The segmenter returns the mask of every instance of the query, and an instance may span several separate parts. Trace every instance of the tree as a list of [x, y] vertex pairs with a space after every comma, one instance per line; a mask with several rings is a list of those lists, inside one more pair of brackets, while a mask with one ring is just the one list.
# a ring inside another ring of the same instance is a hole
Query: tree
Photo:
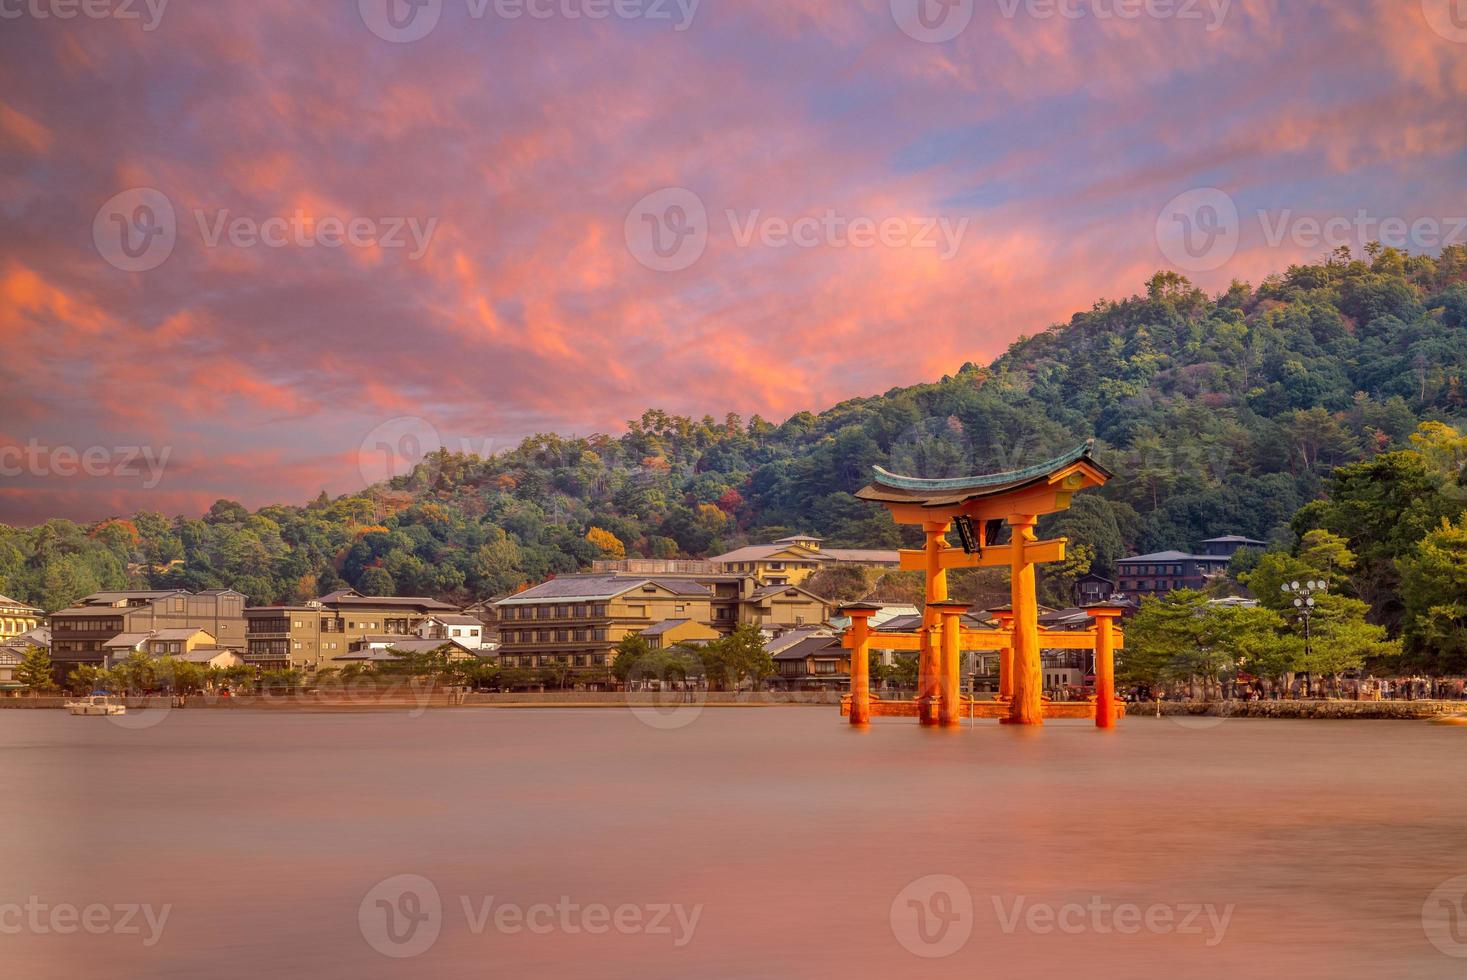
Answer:
[[729, 635], [709, 643], [699, 649], [687, 652], [702, 661], [711, 687], [717, 691], [730, 687], [737, 688], [748, 679], [756, 687], [775, 670], [772, 658], [765, 650], [763, 638], [758, 628], [750, 624], [742, 624]]
[[32, 647], [24, 655], [21, 663], [16, 670], [16, 678], [33, 693], [46, 693], [55, 687], [52, 662], [48, 650], [40, 647]]
[[72, 694], [84, 695], [101, 688], [103, 671], [99, 667], [89, 664], [80, 664], [69, 672], [67, 676], [67, 688]]
[[1348, 576], [1357, 565], [1357, 558], [1350, 548], [1346, 539], [1327, 530], [1315, 529], [1304, 534], [1300, 544], [1299, 560], [1316, 571], [1328, 581], [1338, 582]]
[[640, 633], [625, 635], [616, 645], [611, 667], [613, 675], [622, 683], [626, 683], [639, 662], [651, 654], [650, 644]]
[[1308, 654], [1302, 659], [1300, 668], [1313, 676], [1330, 678], [1332, 692], [1339, 693], [1341, 674], [1373, 664], [1379, 669], [1389, 669], [1401, 653], [1401, 640], [1388, 640], [1385, 628], [1368, 623], [1365, 618], [1368, 607], [1361, 601], [1338, 595], [1325, 595], [1317, 598], [1317, 606], [1311, 622], [1311, 640]]
[[1444, 520], [1420, 542], [1413, 554], [1399, 561], [1406, 615], [1404, 637], [1411, 661], [1439, 673], [1460, 673], [1467, 669], [1467, 513], [1456, 522]]
[[1118, 663], [1117, 675], [1125, 683], [1153, 687], [1176, 677], [1178, 664], [1188, 664], [1201, 646], [1203, 627], [1200, 614], [1207, 600], [1200, 591], [1181, 588], [1162, 596], [1144, 598], [1139, 610], [1127, 626], [1125, 650]]
[[1279, 612], [1291, 612], [1293, 608], [1293, 596], [1284, 592], [1282, 586], [1297, 581], [1302, 582], [1312, 579], [1317, 579], [1322, 573], [1313, 566], [1284, 552], [1268, 552], [1262, 556], [1253, 571], [1242, 576], [1241, 580], [1260, 602], [1264, 606]]
[[626, 549], [624, 543], [613, 533], [598, 527], [592, 527], [586, 532], [585, 539], [600, 550], [603, 556], [612, 559], [622, 559], [626, 557]]

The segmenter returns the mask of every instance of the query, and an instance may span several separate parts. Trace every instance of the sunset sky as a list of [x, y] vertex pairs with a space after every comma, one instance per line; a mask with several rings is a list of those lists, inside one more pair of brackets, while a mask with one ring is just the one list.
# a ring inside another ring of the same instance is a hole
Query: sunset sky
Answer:
[[[1326, 253], [1308, 220], [1346, 219], [1331, 234], [1356, 247], [1405, 227], [1403, 244], [1429, 252], [1467, 235], [1467, 5], [1456, 0], [1180, 0], [1069, 2], [964, 0], [918, 12], [915, 0], [429, 0], [421, 10], [401, 0], [151, 0], [88, 18], [65, 0], [0, 0], [0, 521], [19, 524], [150, 510], [194, 515], [222, 496], [254, 506], [353, 491], [384, 472], [377, 444], [498, 450], [535, 431], [616, 432], [648, 406], [684, 414], [783, 416], [947, 374], [1097, 302], [1138, 292], [1153, 271], [1175, 267], [1211, 291]], [[334, 224], [356, 240], [326, 246]]]

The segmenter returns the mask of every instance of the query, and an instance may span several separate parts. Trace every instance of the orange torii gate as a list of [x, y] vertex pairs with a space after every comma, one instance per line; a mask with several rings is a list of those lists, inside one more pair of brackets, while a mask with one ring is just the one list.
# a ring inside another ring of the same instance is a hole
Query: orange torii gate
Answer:
[[[1066, 539], [1038, 541], [1034, 529], [1039, 516], [1068, 508], [1074, 493], [1106, 483], [1112, 474], [1092, 458], [1093, 443], [1088, 442], [1064, 456], [1020, 470], [975, 477], [930, 480], [897, 475], [875, 466], [875, 481], [856, 496], [885, 505], [897, 523], [920, 525], [926, 534], [925, 548], [901, 551], [901, 568], [926, 572], [926, 605], [921, 629], [906, 634], [872, 631], [869, 618], [881, 607], [859, 602], [842, 608], [852, 621], [842, 643], [851, 653], [851, 693], [846, 701], [852, 725], [868, 725], [874, 706], [877, 714], [917, 715], [923, 725], [957, 726], [965, 713], [1000, 718], [1008, 724], [1042, 725], [1044, 717], [1094, 717], [1097, 727], [1111, 728], [1125, 710], [1114, 694], [1114, 652], [1124, 641], [1115, 624], [1123, 610], [1105, 603], [1086, 607], [1096, 623], [1091, 630], [1057, 631], [1039, 629], [1034, 565], [1064, 560]], [[960, 621], [968, 605], [948, 601], [947, 570], [966, 567], [1009, 567], [1013, 605], [997, 614], [999, 629], [963, 629]], [[1052, 703], [1042, 697], [1041, 649], [1087, 649], [1095, 652], [1096, 698], [1090, 702]], [[919, 652], [918, 694], [916, 702], [872, 701], [869, 682], [869, 658], [871, 649], [912, 650]], [[995, 701], [976, 704], [960, 694], [960, 657], [963, 650], [1000, 650], [1000, 694]], [[1010, 543], [1000, 546], [993, 541], [1004, 523], [1013, 528]], [[965, 547], [949, 547], [945, 536], [956, 525]]]

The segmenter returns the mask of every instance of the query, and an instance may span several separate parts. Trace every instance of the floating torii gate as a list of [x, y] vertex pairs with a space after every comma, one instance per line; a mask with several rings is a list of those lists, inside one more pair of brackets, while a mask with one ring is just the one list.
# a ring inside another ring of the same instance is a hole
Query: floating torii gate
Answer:
[[[900, 552], [900, 568], [926, 572], [926, 602], [922, 628], [911, 633], [873, 631], [870, 619], [881, 606], [858, 602], [841, 608], [852, 619], [842, 644], [851, 651], [851, 692], [843, 704], [853, 725], [868, 725], [874, 708], [877, 715], [916, 715], [923, 725], [957, 726], [965, 714], [998, 717], [1005, 723], [1042, 726], [1044, 717], [1093, 717], [1098, 728], [1111, 728], [1124, 713], [1124, 705], [1115, 697], [1114, 652], [1124, 641], [1115, 624], [1123, 610], [1112, 603], [1087, 606], [1095, 627], [1079, 631], [1040, 630], [1034, 565], [1064, 560], [1066, 539], [1038, 541], [1034, 529], [1040, 516], [1069, 508], [1074, 493], [1106, 483], [1113, 475], [1092, 458], [1092, 441], [1062, 456], [1018, 471], [949, 479], [925, 479], [897, 475], [875, 466], [875, 479], [855, 496], [885, 505], [897, 523], [922, 526], [926, 536], [925, 548]], [[961, 619], [969, 606], [948, 599], [947, 571], [967, 567], [1009, 567], [1013, 605], [997, 613], [998, 629], [963, 629]], [[1042, 696], [1042, 649], [1086, 649], [1095, 653], [1096, 697], [1087, 702], [1050, 702]], [[918, 693], [916, 702], [873, 700], [870, 693], [869, 665], [871, 649], [914, 650], [919, 652]], [[962, 650], [1000, 650], [1000, 691], [995, 701], [975, 703], [961, 697], [960, 657]], [[1004, 523], [1013, 528], [1010, 542], [1002, 546], [994, 542]], [[965, 546], [949, 547], [947, 535], [956, 525]]]

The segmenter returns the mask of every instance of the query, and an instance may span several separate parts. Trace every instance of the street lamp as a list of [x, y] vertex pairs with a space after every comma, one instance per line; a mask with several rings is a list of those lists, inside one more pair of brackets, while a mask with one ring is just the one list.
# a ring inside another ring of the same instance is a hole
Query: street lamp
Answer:
[[[1327, 584], [1323, 579], [1311, 580], [1301, 583], [1297, 580], [1282, 584], [1281, 591], [1292, 596], [1296, 612], [1303, 618], [1304, 625], [1306, 662], [1310, 660], [1312, 655], [1311, 636], [1311, 619], [1316, 603], [1315, 595], [1327, 592]], [[1309, 680], [1309, 691], [1312, 698], [1314, 691], [1312, 673], [1306, 672]]]

